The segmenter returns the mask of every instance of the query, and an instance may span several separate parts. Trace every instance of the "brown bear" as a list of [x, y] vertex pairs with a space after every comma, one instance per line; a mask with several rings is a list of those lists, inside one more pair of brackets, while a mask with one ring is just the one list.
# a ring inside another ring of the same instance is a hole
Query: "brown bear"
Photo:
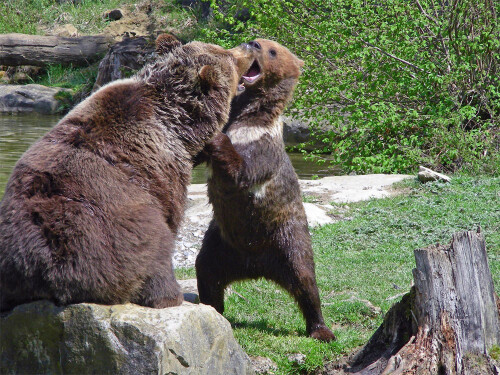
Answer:
[[0, 310], [8, 310], [19, 304], [40, 299], [52, 300], [59, 305], [83, 302], [114, 304], [129, 302], [157, 308], [179, 305], [183, 298], [173, 272], [171, 257], [175, 237], [183, 214], [193, 157], [200, 152], [216, 131], [220, 131], [228, 119], [231, 101], [240, 88], [240, 78], [253, 62], [253, 49], [247, 44], [231, 50], [198, 42], [183, 45], [174, 38], [162, 35], [157, 42], [159, 57], [133, 77], [108, 84], [74, 108], [50, 131], [30, 148], [17, 163], [7, 184], [4, 197], [0, 203]]
[[196, 260], [196, 269], [200, 302], [214, 306], [221, 314], [224, 309], [224, 288], [235, 280], [264, 277], [277, 283], [287, 290], [296, 300], [305, 318], [307, 334], [325, 342], [336, 338], [324, 323], [315, 276], [315, 267], [309, 231], [297, 176], [285, 151], [280, 116], [291, 97], [298, 80], [303, 63], [286, 48], [273, 41], [258, 39], [249, 43], [257, 50], [256, 60], [250, 69], [243, 77], [246, 91], [233, 100], [230, 119], [225, 129], [227, 134], [218, 134], [208, 145], [199, 160], [208, 159], [209, 174], [208, 185], [208, 195], [213, 206], [214, 216], [205, 235], [201, 250]]

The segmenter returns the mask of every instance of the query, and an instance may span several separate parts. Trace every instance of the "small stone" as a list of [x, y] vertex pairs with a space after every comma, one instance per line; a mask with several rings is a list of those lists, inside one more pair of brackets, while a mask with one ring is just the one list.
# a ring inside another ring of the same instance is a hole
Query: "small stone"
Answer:
[[30, 81], [30, 77], [25, 73], [21, 72], [16, 72], [13, 76], [11, 80], [11, 82], [22, 84], [22, 83], [26, 83]]
[[306, 355], [301, 353], [295, 353], [291, 354], [287, 357], [289, 361], [294, 362], [299, 365], [301, 365], [305, 363]]
[[115, 9], [105, 13], [104, 16], [105, 19], [109, 19], [111, 21], [116, 21], [122, 18], [123, 18], [123, 14], [121, 10], [119, 9]]
[[51, 34], [58, 36], [65, 37], [77, 37], [79, 34], [78, 30], [76, 29], [74, 25], [70, 24], [67, 24], [60, 26], [53, 30]]
[[254, 370], [257, 375], [274, 374], [274, 373], [278, 368], [276, 364], [270, 358], [258, 356], [254, 356], [256, 357], [250, 357], [250, 360], [254, 369]]
[[421, 166], [419, 168], [418, 179], [423, 183], [425, 183], [431, 181], [435, 181], [450, 182], [451, 178], [445, 175], [431, 170], [431, 169]]
[[335, 221], [326, 214], [328, 213], [316, 204], [304, 202], [303, 205], [306, 213], [309, 226], [314, 227], [332, 223]]
[[184, 301], [189, 302], [194, 304], [198, 304], [200, 303], [199, 296], [198, 294], [190, 293], [183, 293]]

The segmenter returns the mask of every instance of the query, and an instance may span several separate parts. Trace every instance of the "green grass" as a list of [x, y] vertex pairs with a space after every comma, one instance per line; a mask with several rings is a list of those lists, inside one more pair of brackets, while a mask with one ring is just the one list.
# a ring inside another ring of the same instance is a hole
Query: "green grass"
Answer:
[[[77, 1], [75, 5], [70, 1], [59, 3], [55, 0], [5, 0], [0, 2], [0, 34], [9, 33], [44, 34], [55, 27], [69, 23], [73, 24], [81, 34], [97, 34], [102, 32], [109, 22], [103, 18], [104, 12], [115, 8], [127, 8], [131, 11], [135, 11], [138, 4], [132, 0], [85, 0]], [[77, 67], [56, 65], [48, 66], [45, 72], [31, 82], [43, 85], [70, 88], [77, 92], [83, 90], [87, 95], [90, 91], [96, 78], [98, 67], [98, 62], [86, 67]], [[173, 0], [152, 1], [149, 4], [151, 8], [150, 18], [160, 30], [172, 31], [183, 36], [188, 36], [196, 22], [193, 11], [183, 8]], [[189, 31], [181, 31], [185, 29]]]
[[31, 34], [44, 34], [43, 30], [48, 27], [52, 27], [53, 23], [62, 24], [72, 23], [81, 34], [91, 34], [100, 32], [106, 26], [107, 22], [102, 16], [105, 11], [115, 8], [122, 5], [134, 4], [133, 0], [82, 0], [76, 4], [71, 1], [63, 2], [59, 3], [55, 0], [3, 0], [0, 5], [0, 33], [11, 33], [13, 32]]
[[149, 16], [159, 29], [184, 34], [183, 36], [190, 36], [197, 22], [195, 15], [200, 11], [196, 9], [187, 9], [180, 6], [176, 0], [154, 0], [138, 2], [134, 0], [81, 0], [74, 3], [70, 0], [61, 2], [54, 0], [3, 0], [0, 4], [0, 34], [9, 33], [42, 34], [58, 25], [73, 24], [80, 33], [85, 35], [98, 34], [111, 22], [103, 18], [105, 11], [117, 8], [128, 8], [131, 12], [140, 7], [143, 11], [149, 8]]
[[79, 68], [75, 68], [71, 66], [53, 65], [47, 67], [45, 73], [36, 78], [32, 83], [40, 84], [46, 86], [70, 88], [77, 92], [80, 90], [85, 89], [90, 92], [96, 79], [98, 71], [98, 62], [87, 67]]
[[[480, 225], [485, 235], [490, 265], [496, 289], [500, 291], [500, 178], [483, 178], [455, 177], [450, 184], [434, 183], [423, 185], [415, 181], [409, 181], [399, 184], [409, 193], [393, 198], [369, 201], [349, 205], [350, 209], [344, 215], [353, 218], [313, 230], [313, 243], [315, 254], [317, 277], [326, 323], [333, 328], [338, 340], [328, 344], [318, 342], [305, 336], [305, 325], [294, 302], [284, 290], [265, 280], [249, 281], [233, 284], [232, 289], [237, 293], [227, 293], [225, 315], [232, 324], [236, 338], [249, 355], [270, 357], [279, 367], [277, 374], [293, 374], [306, 373], [351, 352], [366, 342], [382, 321], [382, 314], [375, 313], [362, 300], [367, 300], [385, 312], [400, 298], [391, 298], [409, 290], [412, 280], [412, 270], [415, 265], [413, 250], [437, 243], [449, 243], [453, 233], [464, 230], [474, 230]], [[292, 363], [287, 357], [293, 353], [302, 353], [306, 355], [305, 363], [300, 365]], [[194, 277], [193, 269], [177, 271], [178, 276]]]

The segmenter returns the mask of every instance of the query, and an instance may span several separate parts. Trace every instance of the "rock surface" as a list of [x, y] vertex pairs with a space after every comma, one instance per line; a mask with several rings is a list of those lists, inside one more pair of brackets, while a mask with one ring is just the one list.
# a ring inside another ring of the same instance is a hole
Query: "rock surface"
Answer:
[[178, 307], [163, 309], [147, 308], [131, 304], [107, 306], [87, 303], [58, 307], [46, 300], [19, 306], [7, 314], [3, 314], [0, 320], [0, 374], [40, 374], [44, 373], [87, 374], [224, 374], [252, 374], [253, 370], [248, 357], [234, 339], [229, 322], [209, 306], [186, 303]]
[[417, 177], [420, 182], [424, 183], [432, 181], [437, 181], [450, 182], [451, 178], [443, 174], [434, 171], [428, 168], [421, 166], [420, 165], [419, 170]]
[[290, 116], [282, 116], [281, 118], [283, 122], [283, 135], [286, 146], [290, 146], [310, 141], [310, 130], [307, 121], [294, 118]]
[[256, 356], [254, 357], [250, 357], [253, 367], [256, 373], [256, 374], [261, 375], [274, 374], [274, 373], [278, 368], [275, 362], [274, 362], [269, 358], [260, 356]]
[[[310, 151], [324, 148], [325, 144], [319, 139], [314, 139], [311, 134], [311, 121], [306, 118], [289, 116], [282, 116], [281, 118], [283, 122], [283, 138], [286, 146], [295, 146], [302, 143], [305, 150]], [[320, 133], [328, 130], [327, 125], [323, 128], [318, 129]]]
[[61, 112], [63, 101], [72, 95], [72, 90], [68, 89], [49, 87], [33, 84], [27, 85], [0, 85], [0, 113], [6, 113], [35, 112], [43, 114], [53, 114]]
[[[415, 177], [408, 175], [395, 175], [374, 174], [370, 175], [350, 176], [335, 176], [314, 180], [299, 180], [303, 196], [312, 197], [315, 203], [304, 203], [309, 225], [313, 227], [336, 222], [339, 218], [330, 212], [335, 208], [329, 203], [346, 203], [378, 198], [388, 197], [397, 193], [390, 187], [396, 182]], [[206, 184], [195, 184], [188, 187], [188, 207], [185, 213], [184, 223], [179, 232], [176, 248], [173, 258], [175, 268], [192, 267], [201, 246], [202, 240], [212, 216], [212, 208], [207, 197]]]
[[105, 13], [103, 16], [106, 20], [112, 21], [116, 21], [122, 18], [123, 18], [123, 11], [120, 9], [113, 9], [113, 10], [106, 12]]
[[200, 303], [199, 299], [199, 295], [197, 285], [197, 279], [186, 279], [184, 280], [178, 280], [178, 284], [179, 283], [184, 296], [184, 300], [188, 302], [197, 304]]

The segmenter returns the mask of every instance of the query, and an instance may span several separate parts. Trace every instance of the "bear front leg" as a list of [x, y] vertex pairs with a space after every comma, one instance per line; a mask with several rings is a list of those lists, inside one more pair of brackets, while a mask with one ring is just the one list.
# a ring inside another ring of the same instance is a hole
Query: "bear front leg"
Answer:
[[308, 335], [318, 340], [327, 342], [335, 340], [335, 336], [331, 330], [325, 325], [321, 310], [320, 299], [315, 277], [313, 257], [299, 257], [292, 251], [290, 257], [279, 262], [271, 262], [274, 264], [283, 264], [279, 270], [273, 269], [266, 277], [276, 282], [291, 294], [297, 302], [306, 322], [306, 331]]
[[230, 179], [235, 182], [239, 179], [242, 169], [243, 171], [244, 161], [240, 154], [235, 149], [228, 136], [223, 133], [217, 133], [205, 147], [204, 151], [209, 157], [212, 168], [217, 171], [218, 174]]
[[164, 308], [178, 306], [182, 303], [184, 299], [181, 291], [180, 286], [175, 278], [173, 269], [171, 268], [163, 275], [158, 274], [147, 279], [144, 284], [137, 297], [130, 302], [143, 306], [155, 308]]

